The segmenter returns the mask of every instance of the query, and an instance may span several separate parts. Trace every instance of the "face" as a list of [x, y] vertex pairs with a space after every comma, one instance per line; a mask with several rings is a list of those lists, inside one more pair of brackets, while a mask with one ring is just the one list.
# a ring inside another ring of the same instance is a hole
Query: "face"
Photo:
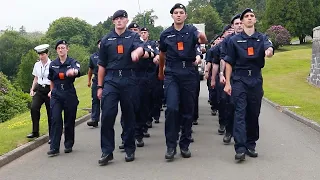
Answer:
[[149, 34], [149, 32], [147, 31], [141, 31], [141, 36], [144, 41], [148, 40]]
[[139, 28], [130, 28], [131, 31], [135, 32], [140, 34], [140, 32]]
[[214, 42], [215, 45], [219, 44], [221, 42], [221, 38], [219, 36]]
[[119, 17], [113, 20], [113, 24], [114, 24], [116, 29], [125, 29], [127, 25], [128, 21], [128, 18], [123, 17]]
[[256, 18], [254, 14], [251, 12], [249, 12], [245, 14], [242, 20], [242, 22], [244, 26], [245, 27], [249, 28], [253, 27], [256, 22]]
[[223, 37], [226, 37], [231, 34], [234, 33], [234, 29], [233, 28], [229, 28], [228, 30], [224, 32]]
[[187, 15], [185, 11], [183, 10], [185, 9], [182, 9], [178, 8], [174, 10], [172, 15], [171, 15], [173, 19], [175, 24], [183, 24], [187, 17]]
[[100, 46], [101, 42], [99, 42], [97, 46], [98, 46], [99, 50], [100, 48]]
[[235, 19], [232, 26], [233, 27], [235, 32], [238, 33], [242, 32], [243, 31], [242, 22], [240, 19]]
[[58, 55], [62, 57], [62, 56], [66, 56], [68, 51], [68, 46], [64, 44], [60, 44], [60, 46], [59, 44], [56, 50]]
[[41, 61], [49, 59], [48, 58], [48, 54], [46, 53], [41, 53], [40, 55], [39, 53], [39, 58]]

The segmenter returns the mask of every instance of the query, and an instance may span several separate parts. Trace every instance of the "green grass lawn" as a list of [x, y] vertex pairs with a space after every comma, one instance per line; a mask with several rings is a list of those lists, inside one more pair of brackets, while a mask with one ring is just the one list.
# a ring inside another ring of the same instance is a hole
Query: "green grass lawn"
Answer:
[[266, 65], [263, 70], [264, 82], [265, 97], [278, 104], [282, 106], [298, 106], [301, 108], [290, 108], [290, 110], [298, 114], [308, 118], [314, 120], [319, 123], [320, 121], [320, 103], [319, 99], [320, 95], [320, 89], [315, 87], [311, 85], [307, 82], [307, 78], [309, 74], [311, 65], [311, 53], [312, 55], [311, 43], [306, 45], [302, 45], [288, 46], [284, 47], [280, 50], [270, 59], [266, 58]]
[[[27, 112], [20, 115], [18, 115], [12, 119], [3, 123], [0, 123], [0, 155], [10, 151], [19, 146], [28, 142], [29, 141], [26, 137], [32, 130], [32, 123], [31, 119], [30, 112]], [[78, 108], [77, 114], [77, 118], [83, 116], [89, 112], [81, 109], [91, 107], [91, 89], [87, 87], [87, 76], [82, 77], [77, 79], [75, 83], [76, 88], [78, 97], [80, 102]], [[48, 133], [47, 117], [45, 107], [43, 104], [41, 111], [40, 127], [40, 131], [41, 135]]]

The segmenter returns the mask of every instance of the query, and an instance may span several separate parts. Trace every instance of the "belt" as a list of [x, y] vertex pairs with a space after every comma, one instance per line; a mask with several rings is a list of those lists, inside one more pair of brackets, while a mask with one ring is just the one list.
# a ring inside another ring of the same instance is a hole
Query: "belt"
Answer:
[[186, 61], [170, 62], [170, 61], [168, 62], [167, 60], [166, 65], [166, 66], [171, 67], [181, 68], [179, 67], [183, 68], [190, 67], [195, 67], [195, 66], [192, 61]]
[[135, 70], [131, 69], [127, 69], [129, 70], [106, 70], [107, 77], [108, 76], [122, 77], [126, 77], [135, 76], [136, 74]]
[[44, 84], [40, 85], [42, 84], [38, 84], [38, 86], [45, 88], [49, 86], [51, 85]]
[[70, 89], [74, 89], [74, 85], [72, 84], [55, 84], [54, 87], [55, 88], [59, 90], [65, 91]]
[[261, 70], [235, 70], [234, 73], [234, 75], [242, 76], [251, 77], [251, 76], [256, 77], [261, 76]]

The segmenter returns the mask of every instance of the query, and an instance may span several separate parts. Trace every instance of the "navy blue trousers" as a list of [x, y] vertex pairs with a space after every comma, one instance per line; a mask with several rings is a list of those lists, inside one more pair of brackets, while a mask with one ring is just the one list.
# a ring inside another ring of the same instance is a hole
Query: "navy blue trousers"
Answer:
[[238, 153], [244, 153], [248, 149], [255, 149], [256, 145], [256, 142], [259, 138], [259, 114], [260, 116], [261, 103], [263, 95], [263, 89], [262, 85], [263, 83], [262, 76], [246, 76], [248, 77], [235, 75], [233, 77], [232, 92], [232, 96], [234, 103], [235, 108], [234, 117], [234, 134], [233, 132], [235, 143], [235, 151]]
[[123, 71], [121, 77], [114, 71], [108, 71], [105, 80], [102, 99], [101, 104], [102, 111], [101, 122], [101, 149], [103, 153], [108, 154], [112, 153], [115, 148], [115, 137], [114, 126], [117, 114], [118, 114], [118, 103], [120, 102], [123, 133], [122, 139], [124, 143], [125, 152], [130, 154], [134, 152], [136, 148], [135, 143], [135, 138], [136, 112], [139, 110], [138, 85], [137, 79], [134, 72], [129, 72], [128, 74]]
[[[52, 150], [60, 150], [60, 142], [64, 126], [64, 135], [65, 139], [64, 144], [65, 148], [72, 148], [74, 144], [75, 134], [75, 122], [77, 111], [77, 107], [79, 103], [76, 93], [76, 90], [73, 88], [65, 90], [59, 90], [55, 87], [51, 93], [51, 98], [50, 103], [52, 123], [51, 128], [50, 137], [51, 141], [50, 148]], [[64, 121], [62, 118], [62, 111], [64, 111]]]
[[[164, 90], [167, 107], [165, 114], [165, 128], [166, 144], [168, 148], [176, 148], [177, 144], [177, 140], [179, 140], [179, 145], [181, 149], [187, 149], [191, 143], [190, 141], [191, 131], [192, 123], [194, 119], [194, 113], [196, 97], [197, 85], [197, 72], [193, 66], [187, 67], [176, 67], [166, 66], [165, 73], [164, 86]], [[182, 128], [180, 140], [179, 139], [180, 126]]]

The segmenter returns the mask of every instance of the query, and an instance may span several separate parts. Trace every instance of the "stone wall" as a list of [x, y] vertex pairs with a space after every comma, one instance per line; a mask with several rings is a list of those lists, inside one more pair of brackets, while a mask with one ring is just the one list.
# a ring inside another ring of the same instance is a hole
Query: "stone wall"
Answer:
[[313, 37], [312, 54], [311, 69], [310, 74], [308, 80], [309, 82], [318, 87], [320, 87], [320, 26], [319, 26], [313, 29]]

